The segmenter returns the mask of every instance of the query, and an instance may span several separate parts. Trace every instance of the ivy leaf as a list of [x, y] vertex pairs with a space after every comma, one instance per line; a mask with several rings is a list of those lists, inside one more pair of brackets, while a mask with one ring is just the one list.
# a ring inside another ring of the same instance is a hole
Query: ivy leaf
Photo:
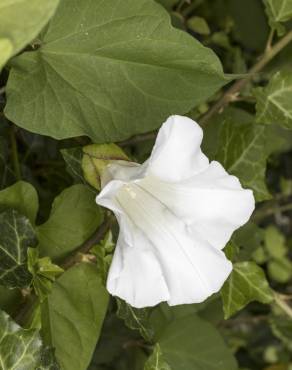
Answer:
[[278, 31], [279, 34], [283, 34], [285, 31], [285, 29], [280, 23], [286, 22], [292, 18], [292, 0], [264, 0], [265, 6], [266, 6], [266, 10], [269, 20], [270, 26]]
[[75, 181], [77, 183], [81, 183], [85, 184], [86, 182], [83, 176], [82, 163], [83, 152], [81, 147], [74, 147], [76, 148], [63, 149], [62, 148], [61, 153], [66, 163], [68, 172], [72, 177]]
[[33, 225], [34, 225], [38, 209], [38, 196], [36, 191], [32, 185], [28, 183], [23, 181], [19, 181], [13, 185], [1, 191], [0, 192], [0, 212], [9, 208], [13, 208], [28, 218]]
[[117, 314], [120, 318], [124, 320], [125, 324], [132, 330], [138, 330], [144, 339], [151, 342], [154, 335], [154, 331], [150, 323], [150, 319], [151, 309], [145, 308], [138, 309], [131, 306], [126, 302], [120, 299], [117, 299], [117, 303], [118, 307]]
[[145, 364], [144, 370], [171, 370], [170, 366], [166, 363], [163, 357], [160, 346], [159, 344], [156, 344], [154, 348], [153, 352]]
[[250, 302], [256, 300], [262, 303], [271, 303], [273, 300], [273, 294], [271, 288], [270, 288], [263, 271], [255, 262], [240, 262], [234, 264], [232, 273], [221, 290], [221, 295], [223, 302], [223, 307], [226, 320], [227, 319], [245, 306]]
[[87, 369], [99, 336], [107, 308], [109, 295], [103, 286], [99, 275], [95, 266], [87, 263], [82, 263], [67, 270], [55, 283], [53, 289], [46, 302], [42, 305], [43, 330], [46, 342], [56, 349], [56, 357], [62, 369], [63, 370], [82, 370]]
[[64, 257], [84, 242], [96, 229], [102, 220], [100, 208], [95, 204], [95, 194], [89, 190], [87, 186], [81, 184], [77, 184], [66, 189], [54, 200], [49, 219], [43, 224], [37, 227], [37, 232], [39, 243], [40, 255], [44, 256], [48, 256], [52, 259], [59, 259]]
[[220, 370], [224, 369], [233, 370], [237, 369], [236, 362], [231, 352], [225, 344], [223, 339], [218, 332], [215, 327], [206, 321], [194, 315], [189, 315], [173, 321], [165, 328], [158, 340], [159, 345], [164, 359], [171, 369], [180, 370], [190, 369], [195, 370]]
[[256, 119], [258, 123], [269, 124], [277, 123], [285, 128], [292, 129], [292, 110], [291, 106], [292, 92], [292, 77], [291, 72], [286, 71], [282, 71], [275, 74], [267, 86], [263, 88], [259, 88], [255, 89], [254, 94], [257, 100], [256, 111], [257, 109]]
[[1, 370], [10, 370], [14, 369], [29, 370], [35, 369], [39, 363], [42, 343], [38, 331], [33, 329], [27, 330], [21, 328], [4, 312], [0, 310], [0, 358]]
[[5, 286], [12, 288], [18, 287], [21, 288], [26, 287], [30, 284], [32, 277], [27, 268], [27, 248], [36, 246], [37, 242], [36, 236], [33, 228], [28, 219], [14, 210], [8, 210], [0, 214], [0, 227], [1, 231], [0, 236], [0, 283]]
[[229, 80], [223, 74], [221, 63], [212, 50], [203, 46], [191, 36], [172, 27], [168, 13], [158, 4], [151, 0], [125, 0], [121, 2], [114, 0], [81, 1], [61, 0], [60, 5], [45, 32], [41, 34], [40, 47], [37, 51], [22, 54], [14, 59], [7, 87], [7, 97], [6, 116], [12, 121], [27, 130], [59, 139], [82, 135], [86, 135], [96, 142], [113, 142], [125, 139], [132, 135], [154, 130], [171, 114], [180, 114], [188, 112], [192, 107], [204, 101]]
[[[0, 43], [0, 69], [10, 57], [16, 54], [32, 40], [34, 39], [49, 20], [53, 14], [58, 4], [58, 0], [53, 0], [49, 1], [43, 0], [1, 0], [0, 9], [0, 34], [1, 36]], [[4, 56], [1, 52], [4, 52]]]
[[236, 123], [228, 119], [222, 122], [219, 137], [218, 151], [216, 157], [216, 158], [230, 174], [237, 176], [240, 180], [243, 187], [250, 188], [254, 191], [255, 196], [258, 201], [269, 199], [270, 196], [265, 183], [265, 178], [267, 155], [265, 148], [265, 142], [266, 138], [265, 131], [265, 127], [253, 124], [254, 123]]

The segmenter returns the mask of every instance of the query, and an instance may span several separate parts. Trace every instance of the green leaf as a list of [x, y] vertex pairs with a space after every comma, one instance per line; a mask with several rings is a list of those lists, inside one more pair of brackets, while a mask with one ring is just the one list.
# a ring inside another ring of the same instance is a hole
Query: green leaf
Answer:
[[55, 282], [52, 292], [49, 296], [47, 302], [42, 306], [43, 328], [44, 336], [49, 345], [55, 348], [56, 352], [56, 357], [60, 365], [62, 370], [83, 370], [87, 369], [100, 333], [107, 307], [109, 295], [103, 286], [99, 275], [94, 265], [83, 263], [70, 268]]
[[106, 284], [106, 281], [110, 265], [112, 260], [114, 247], [115, 247], [115, 243], [113, 241], [112, 231], [109, 231], [101, 242], [93, 247], [90, 251], [95, 257], [96, 257], [98, 270], [102, 279], [103, 283]]
[[262, 303], [269, 303], [273, 301], [273, 296], [271, 288], [269, 286], [264, 273], [262, 269], [253, 262], [240, 262], [235, 264], [234, 264], [232, 273], [221, 290], [221, 294], [223, 302], [223, 307], [226, 320], [227, 319], [245, 306], [250, 302], [256, 300]]
[[163, 357], [160, 346], [159, 344], [156, 344], [154, 348], [153, 352], [145, 364], [144, 370], [171, 370], [170, 366], [166, 363]]
[[7, 61], [11, 56], [13, 52], [13, 45], [9, 39], [5, 38], [0, 38], [0, 72], [2, 68], [6, 63]]
[[265, 124], [271, 124], [276, 123], [286, 128], [292, 129], [292, 110], [291, 106], [292, 92], [292, 76], [291, 71], [282, 71], [275, 74], [267, 86], [263, 88], [259, 88], [255, 89], [254, 94], [257, 100], [257, 106], [256, 104], [257, 113], [256, 118], [257, 122]]
[[118, 307], [117, 314], [120, 318], [124, 320], [125, 324], [131, 329], [138, 330], [144, 339], [151, 342], [154, 335], [154, 331], [150, 322], [150, 315], [152, 310], [149, 308], [144, 308], [138, 309], [131, 306], [126, 302], [120, 299], [117, 299], [117, 303]]
[[40, 359], [40, 354], [42, 343], [38, 331], [33, 329], [27, 330], [21, 328], [14, 322], [11, 319], [4, 311], [0, 311], [0, 362], [1, 370], [34, 370], [39, 363]]
[[51, 291], [53, 283], [58, 275], [65, 271], [60, 267], [52, 263], [50, 258], [48, 257], [39, 258], [39, 252], [37, 248], [28, 248], [28, 269], [33, 276], [32, 283], [35, 293], [39, 297], [41, 302], [43, 302], [47, 296]]
[[26, 216], [34, 225], [38, 209], [38, 196], [36, 191], [32, 185], [28, 183], [23, 181], [19, 181], [13, 185], [1, 191], [0, 192], [0, 212], [9, 208], [12, 208], [16, 210], [20, 213]]
[[251, 188], [254, 192], [257, 201], [265, 200], [270, 198], [270, 196], [265, 183], [265, 178], [267, 155], [265, 151], [265, 127], [253, 124], [254, 123], [237, 123], [228, 119], [222, 122], [219, 137], [219, 141], [218, 150], [216, 158], [230, 174], [237, 176], [244, 188]]
[[195, 315], [189, 315], [175, 320], [167, 326], [158, 340], [163, 357], [172, 370], [220, 370], [224, 369], [233, 370], [237, 369], [236, 362], [230, 351], [225, 344], [223, 339], [215, 328], [211, 324]]
[[283, 257], [283, 258], [270, 261], [268, 264], [268, 273], [270, 278], [277, 282], [282, 283], [287, 283], [292, 277], [292, 264], [288, 257]]
[[288, 249], [285, 243], [285, 238], [284, 236], [275, 226], [271, 225], [265, 229], [265, 245], [266, 249], [270, 256], [270, 257], [274, 258], [279, 259], [285, 256], [288, 250]]
[[5, 286], [12, 288], [19, 287], [21, 288], [26, 287], [30, 284], [32, 277], [27, 268], [27, 248], [36, 246], [37, 242], [35, 233], [29, 220], [25, 216], [21, 215], [15, 210], [8, 210], [0, 214], [0, 227], [1, 231], [0, 236], [0, 283]]
[[94, 142], [112, 142], [124, 139], [132, 135], [156, 129], [171, 114], [180, 114], [188, 112], [192, 107], [204, 101], [229, 80], [223, 74], [220, 61], [211, 49], [206, 48], [189, 35], [172, 27], [168, 13], [158, 4], [151, 0], [125, 0], [121, 2], [115, 0], [79, 1], [61, 0], [56, 13], [40, 40], [41, 45], [38, 50], [24, 54], [14, 59], [7, 87], [7, 105], [5, 111], [7, 117], [16, 124], [30, 131], [60, 139], [87, 134]]
[[75, 181], [77, 183], [86, 183], [85, 179], [84, 179], [82, 167], [82, 162], [83, 152], [81, 147], [74, 147], [76, 148], [63, 149], [62, 148], [61, 153], [66, 163], [68, 172], [72, 177]]
[[[5, 63], [7, 59], [16, 54], [32, 40], [36, 37], [52, 16], [58, 4], [58, 0], [52, 0], [48, 1], [44, 0], [1, 0], [0, 7], [0, 33], [1, 37], [0, 42], [0, 69]], [[4, 57], [3, 55], [1, 51], [4, 51]]]
[[40, 365], [35, 369], [38, 370], [61, 370], [58, 363], [57, 362], [55, 357], [54, 350], [50, 347], [43, 347], [41, 353]]
[[103, 172], [107, 165], [115, 161], [124, 160], [128, 161], [129, 159], [122, 149], [118, 146], [112, 143], [110, 144], [96, 144], [85, 146], [83, 150], [82, 168], [84, 173], [84, 177], [90, 185], [99, 190], [100, 190], [101, 186], [104, 181], [103, 176]]
[[208, 35], [210, 34], [210, 30], [208, 24], [205, 19], [197, 16], [196, 16], [189, 18], [187, 22], [187, 26], [193, 31], [203, 35]]
[[100, 208], [95, 204], [95, 194], [88, 189], [85, 185], [78, 184], [66, 189], [54, 200], [49, 219], [43, 224], [37, 227], [37, 232], [39, 243], [40, 254], [43, 256], [48, 256], [53, 259], [59, 259], [64, 257], [84, 242], [96, 229], [102, 220]]
[[269, 21], [271, 27], [277, 29], [280, 34], [284, 32], [285, 29], [279, 24], [290, 20], [292, 17], [292, 0], [264, 0], [264, 2], [266, 6], [266, 11], [268, 15]]

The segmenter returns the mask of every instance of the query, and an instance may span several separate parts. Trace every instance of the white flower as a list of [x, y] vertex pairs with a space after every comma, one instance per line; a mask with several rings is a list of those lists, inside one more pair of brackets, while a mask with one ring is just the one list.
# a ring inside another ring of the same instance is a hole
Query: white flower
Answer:
[[209, 163], [208, 159], [200, 150], [203, 134], [199, 125], [187, 117], [172, 116], [162, 125], [150, 158], [142, 165], [124, 161], [109, 165], [103, 180], [103, 189], [96, 199], [97, 203], [112, 210], [116, 215], [120, 228], [117, 244], [107, 281], [107, 289], [112, 295], [120, 297], [134, 307], [138, 308], [155, 305], [166, 300], [171, 305], [201, 302], [220, 289], [232, 270], [232, 265], [222, 251], [234, 231], [248, 221], [254, 209], [254, 199], [252, 191], [243, 189], [236, 177], [228, 175], [220, 163], [213, 161]]

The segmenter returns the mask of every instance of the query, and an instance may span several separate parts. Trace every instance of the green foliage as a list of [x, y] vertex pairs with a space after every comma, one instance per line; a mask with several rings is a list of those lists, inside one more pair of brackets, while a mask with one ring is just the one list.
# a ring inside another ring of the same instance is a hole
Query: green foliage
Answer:
[[290, 0], [264, 0], [265, 6], [266, 4], [266, 9], [271, 27], [277, 29], [277, 30], [281, 35], [285, 30], [285, 29], [281, 24], [281, 23], [286, 22], [292, 18], [292, 1]]
[[217, 159], [228, 171], [230, 173], [236, 176], [240, 179], [243, 186], [254, 190], [255, 198], [260, 201], [270, 198], [265, 182], [265, 178], [267, 155], [264, 150], [265, 146], [265, 127], [255, 125], [252, 123], [238, 123], [227, 120], [221, 124], [219, 140], [219, 150], [217, 154]]
[[84, 176], [88, 183], [98, 190], [100, 190], [103, 179], [103, 172], [107, 165], [113, 161], [124, 160], [130, 160], [120, 147], [114, 144], [95, 144], [86, 146], [83, 149], [82, 167], [84, 174]]
[[[66, 189], [54, 200], [49, 219], [44, 223], [36, 228], [39, 241], [40, 256], [48, 256], [54, 259], [63, 258], [83, 243], [94, 231], [102, 221], [102, 217], [98, 205], [94, 206], [94, 194], [84, 185], [78, 184]], [[59, 225], [65, 225], [62, 227]]]
[[252, 262], [241, 262], [234, 264], [232, 273], [224, 285], [221, 291], [221, 297], [222, 295], [224, 313], [226, 319], [228, 318], [241, 309], [250, 302], [254, 300], [264, 303], [269, 303], [273, 301], [273, 293], [269, 286], [262, 269]]
[[138, 309], [133, 307], [126, 302], [120, 299], [117, 299], [117, 303], [118, 307], [117, 314], [120, 318], [124, 320], [126, 325], [131, 329], [139, 331], [142, 337], [149, 341], [151, 341], [153, 337], [153, 329], [149, 321], [151, 310], [147, 308]]
[[223, 369], [235, 370], [237, 367], [236, 363], [230, 351], [226, 346], [216, 329], [209, 323], [193, 315], [189, 315], [178, 319], [167, 326], [158, 340], [163, 357], [170, 367], [170, 369], [181, 370], [187, 369], [198, 370], [202, 369], [206, 370]]
[[[292, 77], [291, 72], [287, 71], [285, 72], [280, 72], [275, 74], [272, 79], [269, 83], [266, 88], [257, 88], [255, 91], [255, 95], [257, 99], [257, 114], [256, 118], [259, 123], [270, 124], [274, 123], [278, 123], [285, 128], [292, 128], [292, 111], [290, 102], [292, 97]], [[292, 3], [291, 6], [292, 9]]]
[[38, 209], [38, 197], [36, 192], [32, 185], [26, 182], [20, 181], [13, 185], [1, 191], [0, 192], [0, 211], [12, 208], [16, 210], [25, 216], [26, 216], [34, 225]]
[[102, 285], [100, 277], [94, 266], [86, 263], [82, 263], [70, 269], [61, 276], [55, 284], [51, 293], [42, 308], [43, 321], [46, 342], [56, 349], [56, 357], [63, 370], [77, 370], [86, 369], [90, 361], [95, 346], [99, 336], [106, 311], [108, 302], [108, 294]]
[[4, 311], [0, 311], [0, 362], [1, 370], [11, 370], [15, 369], [27, 370], [31, 370], [36, 368], [40, 361], [41, 349], [42, 343], [38, 331], [33, 329], [27, 330], [21, 328], [14, 322], [11, 319]]
[[72, 7], [70, 0], [61, 0], [58, 8], [47, 29], [40, 37], [40, 47], [36, 52], [25, 53], [14, 60], [8, 83], [8, 99], [5, 111], [7, 117], [28, 130], [61, 139], [85, 134], [97, 142], [122, 140], [132, 135], [157, 128], [166, 117], [172, 113], [185, 113], [192, 107], [208, 98], [228, 80], [224, 78], [221, 65], [215, 54], [187, 35], [170, 27], [168, 14], [151, 0], [128, 0], [118, 3], [114, 0], [108, 0], [105, 7], [104, 2], [87, 0], [76, 2]]
[[35, 233], [28, 219], [14, 210], [8, 210], [0, 213], [0, 226], [1, 230], [0, 237], [0, 281], [2, 285], [12, 288], [17, 287], [26, 287], [30, 284], [32, 277], [28, 270], [26, 263], [27, 261], [27, 248], [36, 246], [37, 242]]
[[58, 4], [59, 0], [53, 0], [49, 1], [43, 0], [2, 0], [0, 6], [0, 50], [5, 53], [0, 53], [0, 69], [10, 57], [16, 54], [38, 35], [38, 34], [52, 16]]
[[159, 344], [156, 344], [154, 348], [153, 352], [145, 364], [144, 370], [171, 370], [170, 366], [166, 363], [163, 357], [160, 346]]
[[44, 300], [51, 291], [53, 283], [55, 280], [56, 276], [60, 275], [64, 270], [57, 265], [53, 264], [50, 258], [48, 257], [39, 258], [39, 253], [37, 248], [28, 248], [28, 269], [32, 275], [32, 284], [35, 292], [37, 296], [39, 296], [41, 302], [45, 301]]
[[[292, 91], [291, 67], [292, 45], [292, 0], [49, 0], [0, 0], [0, 311], [0, 370], [290, 370], [292, 359], [291, 319], [292, 315], [291, 209]], [[118, 224], [110, 213], [97, 206], [94, 198], [110, 177], [110, 171], [103, 170], [114, 161], [123, 161], [131, 167], [148, 159], [154, 146], [158, 128], [170, 114], [185, 114], [200, 123], [204, 132], [202, 149], [211, 161], [218, 160], [229, 173], [238, 177], [243, 187], [252, 189], [257, 201], [255, 212], [249, 222], [235, 232], [223, 250], [233, 264], [233, 271], [221, 290], [201, 303], [171, 306], [164, 302], [154, 307], [134, 308], [117, 297], [110, 298], [105, 286], [119, 232]]]

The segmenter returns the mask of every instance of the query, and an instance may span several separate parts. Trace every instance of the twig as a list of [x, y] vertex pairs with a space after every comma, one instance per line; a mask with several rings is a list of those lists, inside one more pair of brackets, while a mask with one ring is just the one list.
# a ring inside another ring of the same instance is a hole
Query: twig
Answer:
[[65, 259], [61, 265], [62, 268], [66, 270], [73, 266], [74, 265], [79, 261], [78, 256], [78, 255], [83, 254], [87, 254], [93, 246], [99, 242], [105, 235], [110, 228], [113, 222], [113, 218], [111, 216], [105, 220], [98, 228], [90, 238], [78, 248], [73, 252], [75, 253], [71, 255]]
[[12, 125], [9, 130], [10, 134], [11, 148], [11, 153], [12, 159], [15, 175], [17, 180], [21, 180], [21, 172], [18, 154], [17, 140], [16, 139], [15, 133], [15, 129], [14, 125]]
[[287, 212], [292, 210], [292, 203], [287, 203], [289, 204], [282, 205], [280, 206], [276, 204], [273, 205], [275, 206], [270, 206], [267, 208], [260, 209], [253, 214], [252, 219], [254, 222], [259, 222], [268, 217], [275, 214], [280, 212], [281, 213]]
[[250, 69], [248, 74], [246, 78], [236, 81], [223, 95], [209, 110], [208, 112], [199, 119], [200, 125], [205, 125], [214, 114], [221, 111], [232, 101], [254, 76], [254, 75], [262, 70], [280, 51], [292, 41], [292, 31], [289, 32], [271, 48], [265, 52], [258, 62]]
[[289, 316], [292, 320], [292, 309], [289, 304], [285, 302], [280, 293], [274, 292], [274, 296], [275, 302], [278, 307], [282, 309], [282, 311], [286, 313], [288, 317]]
[[119, 146], [123, 147], [145, 141], [155, 139], [157, 134], [157, 133], [155, 130], [154, 132], [150, 132], [143, 134], [136, 135], [126, 140], [119, 142], [118, 143]]

